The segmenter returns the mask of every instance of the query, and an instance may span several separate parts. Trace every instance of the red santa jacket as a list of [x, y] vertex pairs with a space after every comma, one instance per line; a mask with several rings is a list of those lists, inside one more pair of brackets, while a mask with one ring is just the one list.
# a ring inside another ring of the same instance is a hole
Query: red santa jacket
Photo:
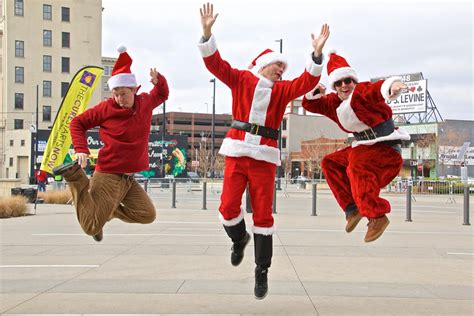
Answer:
[[[392, 110], [387, 104], [385, 100], [393, 100], [399, 96], [397, 95], [389, 99], [389, 93], [391, 84], [400, 79], [397, 77], [393, 77], [386, 80], [380, 80], [374, 83], [368, 82], [357, 83], [353, 92], [347, 100], [342, 101], [334, 92], [324, 96], [320, 94], [313, 95], [312, 91], [306, 94], [302, 102], [302, 106], [310, 112], [322, 114], [326, 116], [338, 124], [341, 129], [349, 133], [361, 132], [374, 127], [392, 118]], [[360, 145], [370, 145], [378, 142], [392, 140], [409, 140], [410, 136], [408, 132], [400, 128], [396, 128], [391, 134], [373, 139], [367, 140], [359, 140], [352, 143], [353, 147]]]
[[39, 182], [46, 182], [49, 174], [42, 170], [36, 170], [35, 173], [36, 180]]
[[99, 134], [104, 146], [100, 149], [95, 170], [100, 172], [111, 173], [133, 173], [149, 169], [148, 150], [148, 141], [153, 109], [165, 101], [168, 97], [169, 91], [166, 79], [160, 75], [158, 82], [149, 93], [142, 93], [136, 96], [133, 109], [122, 108], [111, 97], [71, 120], [70, 129], [74, 148], [77, 153], [90, 153], [86, 137], [86, 130], [99, 126]]
[[[322, 69], [322, 65], [315, 64], [310, 57], [304, 72], [297, 79], [273, 82], [259, 75], [246, 70], [233, 69], [230, 64], [222, 59], [216, 45], [216, 38], [212, 35], [208, 41], [198, 44], [207, 69], [232, 90], [232, 115], [234, 120], [252, 123], [274, 129], [278, 129], [283, 117], [286, 107], [289, 102], [311, 90], [319, 81]], [[276, 140], [256, 135], [237, 129], [231, 128], [228, 132], [219, 151], [221, 155], [236, 157], [246, 156], [257, 160], [261, 160], [280, 165], [280, 157]]]

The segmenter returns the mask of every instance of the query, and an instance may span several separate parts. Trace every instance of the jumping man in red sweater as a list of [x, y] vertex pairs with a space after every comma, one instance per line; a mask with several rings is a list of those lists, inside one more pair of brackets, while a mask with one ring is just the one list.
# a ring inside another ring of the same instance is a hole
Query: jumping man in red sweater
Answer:
[[[136, 94], [138, 87], [135, 76], [130, 70], [132, 60], [123, 46], [118, 49], [120, 55], [113, 68], [112, 77], [107, 81], [112, 93], [112, 97], [89, 109], [72, 120], [70, 127], [73, 145], [77, 155], [77, 161], [54, 168], [53, 173], [62, 175], [71, 188], [79, 222], [85, 233], [93, 236], [94, 240], [101, 241], [103, 237], [103, 225], [114, 217], [130, 223], [140, 223], [144, 224], [154, 222], [156, 215], [155, 208], [151, 200], [139, 184], [133, 179], [133, 173], [149, 169], [148, 154], [148, 139], [153, 109], [165, 101], [168, 97], [169, 92], [166, 79], [154, 69], [150, 69], [151, 81], [155, 87], [148, 93]], [[87, 145], [86, 132], [90, 129], [99, 126], [99, 133], [104, 146], [100, 149], [94, 174], [90, 181], [81, 168], [85, 168], [90, 153]]]

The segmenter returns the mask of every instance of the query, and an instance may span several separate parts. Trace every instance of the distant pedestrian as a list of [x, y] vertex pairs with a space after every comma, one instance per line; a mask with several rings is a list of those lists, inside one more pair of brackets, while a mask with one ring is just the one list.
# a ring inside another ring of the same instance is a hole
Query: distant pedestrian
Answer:
[[40, 165], [38, 165], [36, 170], [35, 171], [35, 178], [37, 182], [39, 192], [44, 192], [46, 191], [46, 187], [48, 180], [48, 173], [40, 169]]

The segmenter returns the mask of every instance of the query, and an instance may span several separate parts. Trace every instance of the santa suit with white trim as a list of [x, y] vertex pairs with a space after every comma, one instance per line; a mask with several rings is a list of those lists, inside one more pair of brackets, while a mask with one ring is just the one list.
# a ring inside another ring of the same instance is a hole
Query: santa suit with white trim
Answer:
[[[410, 140], [410, 135], [405, 130], [396, 127], [393, 131], [387, 135], [367, 140], [356, 140], [352, 142], [351, 146], [328, 155], [322, 160], [322, 168], [328, 183], [338, 203], [344, 211], [349, 212], [354, 211], [356, 207], [361, 215], [368, 218], [378, 218], [391, 211], [389, 202], [379, 196], [381, 189], [397, 176], [402, 166], [402, 159], [397, 147], [385, 142], [399, 140]], [[394, 100], [398, 95], [389, 98], [391, 84], [401, 79], [397, 77], [393, 77], [373, 83], [369, 82], [358, 82], [357, 74], [349, 65], [345, 59], [335, 53], [330, 53], [327, 65], [330, 85], [334, 90], [334, 82], [346, 78], [351, 78], [357, 83], [352, 93], [347, 100], [342, 101], [336, 93], [331, 93], [327, 95], [316, 94], [312, 91], [306, 94], [301, 105], [308, 111], [325, 115], [338, 124], [341, 129], [349, 133], [360, 133], [392, 119], [392, 109], [387, 105], [386, 100]]]
[[[231, 128], [223, 141], [219, 153], [225, 156], [224, 185], [219, 209], [220, 213], [219, 217], [230, 238], [235, 242], [241, 240], [245, 235], [244, 211], [241, 207], [242, 196], [248, 183], [253, 214], [253, 229], [257, 264], [270, 266], [272, 253], [271, 235], [276, 231], [272, 214], [273, 191], [276, 166], [280, 166], [280, 153], [277, 147], [277, 140], [252, 134], [235, 128]], [[232, 90], [232, 111], [233, 119], [243, 122], [251, 123], [277, 130], [282, 120], [286, 107], [289, 102], [311, 90], [319, 81], [322, 70], [322, 65], [315, 64], [310, 55], [305, 71], [297, 78], [293, 80], [283, 80], [274, 82], [258, 74], [245, 70], [233, 69], [229, 63], [222, 59], [216, 45], [215, 38], [213, 34], [208, 41], [201, 40], [199, 48], [207, 69]], [[281, 54], [267, 50], [254, 61], [257, 70], [276, 62], [282, 62], [286, 65], [286, 61]], [[265, 240], [261, 245], [259, 240]], [[267, 235], [271, 238], [262, 238]]]

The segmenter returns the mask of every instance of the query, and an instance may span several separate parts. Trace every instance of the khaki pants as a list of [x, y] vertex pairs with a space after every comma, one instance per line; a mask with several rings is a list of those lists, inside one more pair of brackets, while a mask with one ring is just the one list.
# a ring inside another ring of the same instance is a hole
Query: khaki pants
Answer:
[[106, 222], [113, 218], [117, 218], [129, 223], [140, 223], [145, 224], [153, 222], [156, 217], [156, 212], [153, 203], [146, 192], [143, 189], [131, 176], [95, 172], [89, 181], [83, 170], [79, 169], [70, 175], [63, 175], [70, 187], [77, 213], [78, 220], [85, 233], [92, 236], [98, 234], [102, 229]]

